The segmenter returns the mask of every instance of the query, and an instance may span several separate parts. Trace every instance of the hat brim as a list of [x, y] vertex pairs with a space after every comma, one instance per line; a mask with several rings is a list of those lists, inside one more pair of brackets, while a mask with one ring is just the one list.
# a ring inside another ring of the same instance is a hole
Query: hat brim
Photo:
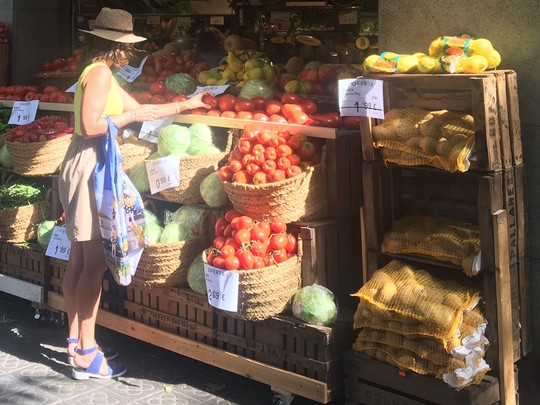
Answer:
[[118, 32], [116, 32], [100, 29], [87, 30], [79, 29], [79, 31], [87, 33], [96, 36], [109, 40], [122, 43], [134, 43], [141, 42], [147, 40], [147, 38], [139, 36], [133, 34], [129, 34]]

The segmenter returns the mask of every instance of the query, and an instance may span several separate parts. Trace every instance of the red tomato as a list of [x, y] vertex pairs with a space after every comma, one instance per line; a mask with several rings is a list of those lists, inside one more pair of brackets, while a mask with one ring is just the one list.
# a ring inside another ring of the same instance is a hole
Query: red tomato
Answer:
[[226, 227], [229, 223], [228, 222], [225, 218], [219, 218], [216, 222], [214, 227], [215, 235], [216, 236], [222, 236], [224, 235], [224, 231]]
[[245, 244], [249, 242], [251, 238], [251, 234], [249, 230], [247, 229], [238, 229], [234, 237], [236, 242], [240, 245], [241, 245]]
[[228, 166], [233, 173], [233, 174], [238, 172], [244, 168], [241, 161], [239, 160], [234, 159], [230, 161]]
[[239, 269], [240, 265], [240, 261], [238, 257], [233, 255], [231, 256], [227, 256], [225, 259], [225, 268], [228, 270], [235, 270]]
[[258, 143], [254, 145], [252, 149], [252, 154], [255, 156], [259, 155], [263, 155], [264, 156], [266, 148], [265, 147], [265, 146], [259, 143]]
[[236, 118], [241, 119], [249, 120], [253, 119], [253, 113], [249, 111], [240, 111], [236, 113]]
[[265, 230], [259, 226], [257, 225], [255, 226], [253, 226], [250, 231], [251, 239], [252, 240], [256, 241], [260, 241], [264, 240], [267, 236]]
[[318, 108], [316, 103], [311, 100], [307, 99], [306, 99], [302, 101], [302, 105], [305, 113], [310, 114], [314, 114], [316, 113]]
[[301, 99], [297, 94], [293, 93], [284, 93], [281, 97], [281, 103], [284, 104], [297, 104], [301, 102]]
[[335, 128], [339, 128], [341, 125], [341, 118], [338, 113], [332, 112], [331, 113], [327, 113], [320, 116], [323, 126]]
[[297, 249], [297, 240], [295, 236], [291, 234], [287, 234], [287, 239], [288, 241], [285, 247], [286, 251], [290, 253], [296, 253]]
[[300, 157], [296, 154], [291, 154], [288, 158], [292, 166], [293, 165], [299, 165], [301, 161]]
[[264, 164], [266, 160], [264, 153], [259, 153], [255, 155], [254, 156], [254, 162], [260, 166], [262, 167]]
[[261, 167], [255, 163], [253, 162], [249, 163], [248, 163], [246, 167], [246, 171], [250, 176], [254, 176], [255, 174], [261, 170]]
[[222, 269], [225, 269], [225, 259], [221, 256], [216, 256], [213, 261], [212, 264], [212, 266]]
[[309, 120], [309, 118], [307, 114], [303, 112], [296, 112], [292, 114], [292, 116], [287, 119], [287, 122], [293, 124], [307, 124]]
[[246, 125], [243, 131], [242, 138], [246, 138], [248, 140], [252, 141], [258, 138], [258, 136], [261, 132], [261, 130], [259, 127], [252, 125]]
[[245, 154], [249, 154], [251, 152], [252, 146], [251, 142], [249, 142], [249, 140], [244, 139], [240, 139], [238, 142], [237, 146], [241, 153], [242, 152], [245, 156]]
[[252, 218], [248, 216], [244, 215], [243, 215], [238, 218], [238, 222], [237, 229], [249, 229], [254, 226], [253, 225], [254, 223]]
[[216, 236], [215, 240], [214, 238], [213, 246], [217, 249], [222, 249], [225, 244], [225, 240], [226, 240], [225, 236]]
[[264, 97], [260, 96], [256, 96], [251, 99], [252, 102], [255, 110], [265, 110], [266, 104], [266, 100]]
[[288, 145], [294, 150], [295, 150], [299, 149], [302, 145], [302, 143], [306, 140], [305, 136], [304, 136], [300, 134], [293, 134], [287, 141], [287, 145]]
[[265, 110], [268, 116], [274, 115], [275, 114], [280, 114], [281, 112], [282, 107], [282, 103], [276, 100], [270, 100], [266, 103], [266, 107]]
[[244, 155], [241, 160], [242, 165], [247, 168], [247, 165], [250, 163], [255, 163], [255, 160], [253, 155], [249, 153], [248, 153]]
[[303, 161], [310, 161], [313, 157], [317, 151], [315, 146], [312, 142], [308, 141], [304, 141], [306, 142], [303, 142], [301, 147], [297, 150], [297, 153]]
[[277, 233], [273, 235], [272, 235], [270, 239], [270, 243], [272, 247], [273, 251], [274, 250], [284, 249], [287, 245], [288, 241], [286, 234], [282, 233]]
[[243, 111], [253, 111], [255, 108], [253, 101], [249, 99], [241, 97], [237, 98], [234, 105], [234, 109], [237, 113]]
[[249, 249], [255, 257], [259, 257], [261, 258], [265, 256], [266, 254], [266, 244], [262, 241], [258, 241], [251, 244]]
[[270, 226], [271, 230], [275, 233], [282, 233], [286, 232], [287, 226], [285, 222], [281, 218], [277, 217], [273, 217], [270, 222]]
[[253, 119], [259, 121], [269, 121], [269, 117], [266, 114], [262, 113], [257, 113], [253, 114]]
[[[195, 108], [197, 109], [192, 109], [190, 112], [190, 114], [199, 115], [206, 115], [207, 110], [203, 108]], [[158, 96], [156, 97], [160, 97], [162, 96]], [[155, 97], [157, 96], [152, 96]]]
[[268, 177], [270, 181], [274, 182], [281, 181], [286, 179], [286, 176], [285, 171], [284, 171], [280, 169], [276, 169], [269, 172], [268, 173]]
[[348, 129], [354, 129], [359, 130], [360, 126], [360, 117], [356, 116], [347, 116], [343, 118], [343, 126]]
[[277, 156], [280, 157], [288, 157], [292, 155], [293, 153], [292, 148], [289, 146], [285, 144], [281, 145], [279, 145], [276, 150]]
[[268, 182], [268, 178], [266, 173], [264, 171], [260, 171], [256, 173], [253, 176], [252, 180], [253, 184], [265, 184]]
[[229, 256], [234, 256], [236, 251], [234, 247], [233, 246], [229, 244], [225, 244], [222, 248], [221, 251], [221, 255], [224, 259], [225, 258]]
[[288, 259], [287, 251], [283, 248], [273, 252], [273, 259], [277, 264], [282, 263]]
[[204, 103], [208, 104], [210, 109], [217, 109], [219, 108], [219, 104], [217, 98], [209, 94], [204, 94], [201, 100]]
[[234, 230], [231, 224], [228, 224], [224, 230], [223, 232], [223, 236], [228, 237], [226, 238], [231, 237], [233, 230]]
[[264, 231], [267, 238], [270, 236], [271, 232], [271, 227], [270, 222], [264, 221], [262, 221], [257, 224], [258, 228], [259, 226]]
[[233, 174], [232, 181], [236, 183], [243, 184], [247, 184], [251, 183], [252, 179], [252, 177], [244, 170], [240, 170], [240, 171]]
[[212, 109], [208, 111], [206, 115], [209, 116], [211, 116], [220, 117], [222, 113], [220, 110], [216, 109]]
[[270, 146], [268, 147], [267, 147], [264, 153], [266, 159], [269, 160], [276, 160], [277, 156], [277, 152], [276, 148]]
[[[151, 96], [150, 103], [153, 104], [164, 104], [166, 103], [166, 99], [163, 96], [158, 94], [155, 94]], [[193, 114], [193, 111], [192, 112]]]
[[165, 83], [162, 81], [157, 81], [149, 85], [149, 91], [154, 95], [158, 95], [164, 94], [167, 90]]
[[228, 118], [236, 118], [236, 113], [233, 111], [226, 110], [228, 111], [222, 111], [221, 117]]
[[183, 102], [187, 100], [188, 99], [187, 95], [182, 94], [175, 96], [172, 100], [172, 102]]
[[227, 211], [224, 216], [225, 220], [229, 223], [235, 218], [237, 218], [241, 216], [242, 214], [237, 211], [233, 209], [231, 209]]
[[270, 122], [287, 123], [287, 121], [283, 116], [276, 114], [274, 114], [269, 116], [269, 120]]
[[295, 113], [303, 113], [302, 107], [298, 104], [295, 104], [292, 103], [288, 104], [284, 104], [282, 108], [282, 112], [284, 117], [288, 120], [292, 118]]
[[[273, 160], [266, 160], [262, 166], [262, 170], [267, 174], [276, 169], [277, 167], [277, 162]], [[270, 180], [269, 178], [268, 180]]]
[[294, 177], [303, 173], [303, 169], [296, 165], [292, 165], [286, 169], [286, 174], [287, 178], [289, 178]]
[[219, 174], [221, 181], [227, 181], [231, 182], [233, 173], [231, 169], [228, 165], [226, 166], [224, 166], [219, 169]]
[[254, 263], [253, 268], [256, 269], [260, 269], [265, 267], [264, 261], [262, 257], [254, 256]]
[[225, 95], [221, 95], [218, 99], [218, 104], [219, 108], [222, 112], [229, 111], [234, 111], [236, 97], [230, 94], [223, 94]]
[[254, 266], [254, 255], [248, 250], [242, 250], [236, 254], [238, 258], [240, 263], [240, 267], [243, 269], [249, 270], [253, 268]]
[[279, 169], [284, 170], [286, 171], [291, 165], [291, 161], [286, 157], [280, 157], [277, 161], [277, 166]]

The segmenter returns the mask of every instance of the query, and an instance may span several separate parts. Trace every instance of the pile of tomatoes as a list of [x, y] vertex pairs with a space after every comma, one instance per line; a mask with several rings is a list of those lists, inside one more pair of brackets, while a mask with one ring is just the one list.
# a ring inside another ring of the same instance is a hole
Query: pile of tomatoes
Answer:
[[247, 270], [258, 269], [275, 265], [283, 262], [297, 255], [297, 238], [292, 234], [287, 232], [287, 225], [281, 218], [275, 217], [268, 221], [256, 221], [252, 218], [242, 214], [232, 208], [225, 213], [224, 217], [219, 218], [215, 225], [215, 238], [212, 246], [206, 250], [206, 259], [207, 263], [217, 268], [229, 270]]
[[26, 125], [20, 125], [11, 129], [6, 141], [13, 142], [28, 143], [39, 142], [43, 142], [61, 137], [73, 133], [73, 128], [69, 126], [68, 121], [64, 118], [54, 115], [42, 117]]
[[246, 184], [262, 184], [280, 181], [297, 176], [303, 173], [306, 168], [321, 163], [321, 146], [318, 142], [310, 140], [304, 133], [291, 134], [288, 130], [279, 130], [265, 129], [255, 125], [245, 127], [243, 133], [236, 146], [230, 154], [228, 163], [219, 170], [220, 180], [225, 181]]

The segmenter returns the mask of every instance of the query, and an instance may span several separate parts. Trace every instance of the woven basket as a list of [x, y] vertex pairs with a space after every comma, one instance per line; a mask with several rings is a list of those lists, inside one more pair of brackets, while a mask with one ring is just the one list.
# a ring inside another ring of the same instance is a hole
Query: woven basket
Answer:
[[34, 75], [34, 80], [36, 84], [41, 91], [47, 86], [55, 86], [62, 92], [66, 90], [76, 83], [79, 77], [80, 73], [78, 72], [41, 72]]
[[326, 159], [326, 150], [323, 148], [323, 156], [320, 164], [315, 165], [300, 175], [282, 181], [256, 185], [224, 182], [224, 188], [231, 202], [236, 210], [257, 220], [265, 220], [274, 217], [280, 217], [287, 223], [298, 221], [317, 220], [324, 218], [327, 214], [328, 209], [327, 192]]
[[124, 171], [128, 172], [136, 164], [142, 162], [147, 159], [155, 150], [155, 145], [149, 141], [140, 140], [136, 143], [127, 142], [119, 145], [119, 151], [123, 159], [121, 165]]
[[50, 203], [46, 200], [28, 205], [4, 210], [0, 210], [0, 240], [12, 243], [20, 243], [37, 237], [37, 226], [44, 220], [50, 217]]
[[227, 142], [224, 152], [197, 156], [189, 156], [181, 157], [179, 165], [180, 182], [179, 186], [160, 191], [159, 195], [168, 201], [185, 204], [195, 204], [203, 202], [200, 193], [200, 184], [205, 177], [217, 170], [220, 165], [227, 157], [231, 149], [233, 141], [233, 131], [229, 131]]
[[7, 148], [13, 163], [14, 171], [20, 175], [29, 176], [38, 176], [52, 174], [57, 172], [71, 141], [72, 135], [66, 135], [48, 141], [28, 143], [14, 142], [7, 142]]
[[[281, 263], [275, 265], [252, 270], [229, 270], [239, 273], [238, 288], [238, 312], [222, 311], [233, 317], [243, 319], [249, 321], [261, 321], [283, 312], [290, 307], [292, 297], [294, 296], [300, 287], [302, 262], [302, 256], [299, 251], [299, 254]], [[203, 260], [206, 264], [206, 255], [203, 253]]]
[[2, 148], [6, 142], [7, 138], [9, 134], [9, 131], [8, 133], [2, 134], [0, 134], [0, 148]]
[[181, 286], [186, 284], [188, 268], [195, 257], [203, 251], [207, 246], [207, 242], [206, 238], [202, 237], [181, 242], [162, 244], [149, 244], [144, 250], [134, 277], [134, 279], [148, 286]]

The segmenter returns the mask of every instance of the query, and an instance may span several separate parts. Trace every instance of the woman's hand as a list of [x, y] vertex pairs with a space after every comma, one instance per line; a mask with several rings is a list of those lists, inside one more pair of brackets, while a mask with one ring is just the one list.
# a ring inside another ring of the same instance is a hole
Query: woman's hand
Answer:
[[204, 91], [197, 94], [185, 101], [179, 104], [183, 105], [182, 106], [182, 109], [189, 109], [202, 108], [211, 109], [211, 106], [203, 102], [202, 99], [205, 95], [208, 95], [213, 96], [213, 93], [207, 90]]

